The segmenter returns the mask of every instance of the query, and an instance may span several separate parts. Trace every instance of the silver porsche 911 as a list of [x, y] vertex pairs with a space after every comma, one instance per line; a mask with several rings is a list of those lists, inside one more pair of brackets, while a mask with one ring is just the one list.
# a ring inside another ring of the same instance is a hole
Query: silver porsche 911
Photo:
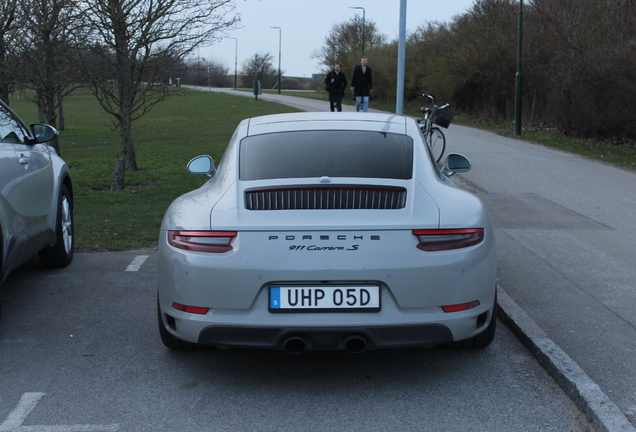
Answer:
[[448, 176], [471, 169], [469, 160], [459, 154], [450, 154], [441, 170], [434, 162], [414, 120], [398, 115], [347, 113], [297, 113], [248, 118], [239, 124], [217, 169], [209, 156], [197, 156], [188, 165], [189, 171], [212, 177], [200, 188], [177, 198], [169, 207], [163, 221], [159, 237], [158, 322], [162, 342], [171, 349], [191, 349], [204, 346], [281, 349], [294, 354], [313, 349], [341, 349], [358, 353], [370, 349], [422, 346], [486, 347], [493, 341], [496, 323], [496, 265], [492, 221], [480, 199], [454, 185]]

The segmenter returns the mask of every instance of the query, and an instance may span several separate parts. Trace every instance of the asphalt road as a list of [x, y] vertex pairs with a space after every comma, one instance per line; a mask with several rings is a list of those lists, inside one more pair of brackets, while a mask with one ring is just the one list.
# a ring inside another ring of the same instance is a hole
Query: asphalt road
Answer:
[[132, 251], [117, 253], [77, 254], [70, 267], [59, 270], [43, 269], [36, 258], [8, 277], [3, 288], [3, 321], [0, 325], [0, 432], [27, 432], [287, 431], [383, 431], [592, 431], [590, 424], [547, 373], [504, 325], [500, 325], [494, 344], [483, 350], [413, 349], [370, 351], [358, 356], [344, 352], [309, 352], [296, 357], [279, 351], [233, 350], [209, 350], [198, 352], [172, 352], [161, 344], [156, 323], [156, 251]]

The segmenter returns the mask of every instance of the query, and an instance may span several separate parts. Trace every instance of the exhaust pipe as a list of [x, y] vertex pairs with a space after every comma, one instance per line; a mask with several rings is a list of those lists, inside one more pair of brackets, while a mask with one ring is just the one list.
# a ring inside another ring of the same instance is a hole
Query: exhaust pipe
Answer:
[[345, 350], [350, 353], [359, 354], [365, 352], [367, 348], [367, 343], [366, 339], [360, 336], [356, 335], [351, 335], [345, 339], [344, 344]]
[[286, 339], [283, 345], [285, 352], [296, 355], [301, 354], [306, 351], [307, 347], [307, 343], [306, 339], [300, 336], [291, 336]]

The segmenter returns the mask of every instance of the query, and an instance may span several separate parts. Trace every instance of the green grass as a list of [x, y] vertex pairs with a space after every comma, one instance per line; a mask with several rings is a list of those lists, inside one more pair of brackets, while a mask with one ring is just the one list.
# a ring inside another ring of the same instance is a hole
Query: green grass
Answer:
[[[111, 129], [110, 118], [89, 94], [79, 94], [68, 99], [65, 103], [66, 128], [60, 135], [61, 154], [71, 168], [74, 184], [76, 245], [78, 251], [113, 251], [155, 248], [160, 224], [164, 213], [171, 201], [182, 194], [198, 187], [206, 181], [206, 177], [191, 175], [185, 169], [186, 162], [198, 154], [209, 154], [218, 162], [236, 126], [245, 118], [268, 114], [298, 111], [292, 108], [263, 100], [210, 92], [184, 91], [183, 95], [173, 97], [157, 106], [145, 117], [134, 124], [134, 138], [139, 171], [126, 173], [124, 192], [109, 192], [113, 172], [119, 135]], [[636, 171], [636, 151], [632, 145], [606, 145], [589, 140], [568, 139], [558, 132], [528, 128], [520, 138], [631, 169]], [[458, 115], [452, 123], [482, 128], [507, 136], [514, 137], [513, 123], [486, 123]], [[13, 109], [28, 123], [37, 121], [37, 110], [35, 104], [14, 98], [10, 101]], [[313, 98], [328, 101], [327, 92], [282, 92], [287, 95]], [[372, 99], [371, 108], [395, 112], [395, 103], [380, 104]], [[405, 104], [404, 114], [419, 116], [419, 104]]]
[[[158, 105], [145, 117], [134, 124], [135, 147], [139, 171], [125, 173], [125, 192], [109, 192], [113, 172], [119, 135], [111, 129], [109, 116], [101, 109], [93, 97], [87, 94], [76, 95], [68, 99], [64, 105], [66, 122], [65, 130], [60, 133], [60, 145], [62, 156], [71, 168], [74, 189], [76, 249], [81, 252], [91, 251], [145, 249], [156, 247], [159, 229], [163, 215], [171, 201], [182, 194], [203, 184], [207, 178], [187, 173], [185, 166], [191, 158], [200, 154], [209, 154], [218, 162], [237, 125], [245, 118], [261, 115], [297, 111], [292, 108], [265, 101], [208, 92], [185, 91], [183, 96], [176, 96]], [[37, 121], [37, 110], [33, 103], [13, 99], [10, 106], [28, 123]]]

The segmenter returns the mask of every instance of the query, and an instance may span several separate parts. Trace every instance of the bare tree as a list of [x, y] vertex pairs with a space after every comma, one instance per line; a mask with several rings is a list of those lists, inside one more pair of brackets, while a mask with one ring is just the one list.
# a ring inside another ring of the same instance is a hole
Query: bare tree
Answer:
[[450, 27], [453, 37], [440, 40], [446, 45], [444, 50], [437, 49], [438, 55], [433, 58], [441, 60], [447, 69], [445, 73], [451, 73], [454, 78], [455, 94], [468, 102], [468, 106], [489, 117], [498, 117], [505, 118], [512, 115], [514, 103], [514, 78], [516, 71], [518, 23], [518, 4], [515, 6], [515, 0], [477, 0], [466, 14], [454, 21]]
[[277, 79], [277, 71], [273, 65], [274, 56], [270, 53], [255, 53], [253, 57], [245, 61], [241, 70], [242, 79], [241, 77], [243, 87], [252, 87], [253, 80], [260, 80], [263, 87], [269, 88], [275, 84]]
[[8, 104], [12, 80], [8, 65], [7, 57], [9, 48], [9, 36], [16, 28], [16, 17], [18, 0], [3, 0], [0, 4], [0, 98]]
[[[17, 75], [22, 85], [35, 90], [34, 100], [38, 105], [46, 123], [57, 128], [57, 112], [61, 107], [62, 102], [77, 86], [77, 77], [70, 65], [69, 59], [71, 48], [69, 41], [71, 34], [78, 36], [82, 32], [76, 0], [22, 0], [20, 5], [22, 20], [15, 46], [19, 51], [19, 71]], [[48, 143], [60, 153], [58, 137]]]
[[154, 105], [164, 100], [169, 94], [165, 86], [169, 79], [172, 67], [178, 64], [200, 46], [210, 43], [221, 36], [223, 31], [233, 27], [238, 21], [238, 15], [227, 16], [233, 9], [233, 2], [229, 0], [92, 0], [84, 3], [88, 18], [93, 29], [93, 36], [90, 41], [91, 49], [82, 56], [81, 65], [85, 81], [98, 100], [104, 110], [112, 116], [114, 126], [119, 132], [119, 142], [111, 187], [111, 191], [122, 191], [124, 187], [124, 175], [126, 170], [137, 170], [132, 128], [133, 122], [148, 113]]
[[[360, 63], [360, 59], [363, 55], [362, 50], [363, 23], [361, 18], [357, 16], [347, 21], [339, 23], [333, 25], [329, 34], [325, 39], [323, 46], [313, 52], [311, 58], [318, 59], [325, 68], [325, 72], [330, 71], [335, 62], [339, 62], [343, 71], [350, 74], [354, 67]], [[364, 44], [365, 48], [364, 55], [372, 57], [375, 51], [386, 43], [386, 36], [378, 32], [375, 22], [367, 19], [364, 23]]]
[[[531, 37], [536, 41], [536, 50], [543, 53], [540, 66], [545, 73], [542, 90], [547, 100], [546, 112], [565, 132], [586, 137], [605, 138], [620, 136], [636, 137], [636, 79], [634, 73], [636, 66], [636, 6], [634, 2], [617, 0], [533, 0], [531, 10], [535, 18], [535, 25], [529, 28]], [[546, 54], [545, 45], [551, 48]]]
[[182, 79], [181, 83], [200, 86], [204, 86], [225, 87], [230, 85], [230, 79], [228, 75], [229, 68], [220, 62], [212, 60], [207, 60], [203, 58], [198, 58], [193, 61], [186, 61], [179, 70], [180, 76]]

